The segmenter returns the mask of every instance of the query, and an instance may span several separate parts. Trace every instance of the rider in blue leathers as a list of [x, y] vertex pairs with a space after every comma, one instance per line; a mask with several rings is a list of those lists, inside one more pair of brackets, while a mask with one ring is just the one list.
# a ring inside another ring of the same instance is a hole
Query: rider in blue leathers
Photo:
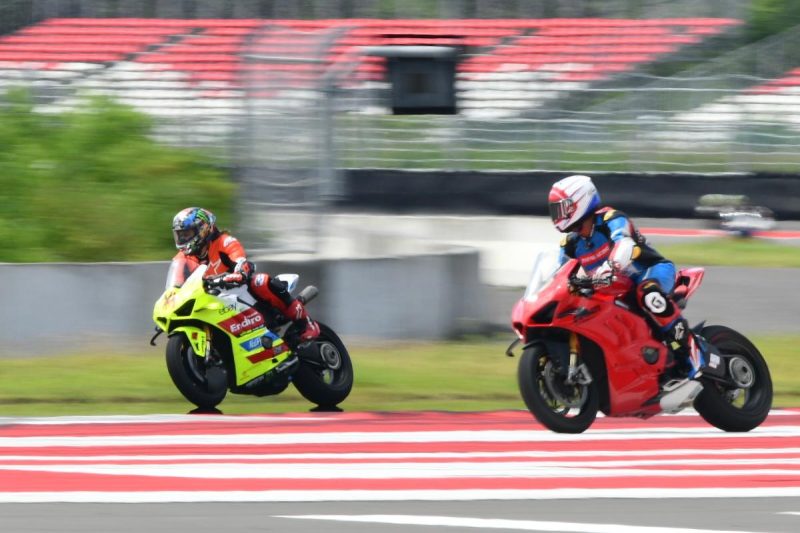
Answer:
[[664, 339], [682, 359], [676, 367], [690, 378], [694, 378], [704, 365], [703, 343], [691, 330], [679, 307], [671, 296], [675, 283], [676, 272], [674, 264], [666, 259], [650, 246], [625, 214], [612, 208], [601, 206], [599, 195], [590, 177], [575, 174], [554, 183], [549, 195], [550, 214], [556, 229], [566, 234], [561, 243], [560, 258], [561, 265], [570, 258], [578, 259], [585, 272], [600, 285], [609, 283], [613, 276], [619, 274], [627, 276], [635, 283], [637, 303], [653, 319]]

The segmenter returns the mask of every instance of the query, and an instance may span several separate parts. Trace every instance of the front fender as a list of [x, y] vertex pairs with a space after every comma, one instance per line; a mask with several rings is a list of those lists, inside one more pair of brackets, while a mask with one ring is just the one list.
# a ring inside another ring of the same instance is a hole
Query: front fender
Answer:
[[184, 325], [173, 328], [170, 333], [170, 337], [176, 334], [182, 333], [186, 335], [187, 339], [196, 355], [201, 357], [205, 357], [207, 353], [208, 339], [208, 334], [204, 329], [190, 325]]
[[[528, 330], [527, 342], [523, 345], [526, 350], [537, 345], [541, 346], [543, 352], [566, 368], [569, 358], [569, 331], [565, 329], [553, 328], [532, 328]], [[601, 347], [587, 337], [578, 334], [580, 345], [580, 352], [583, 362], [587, 364], [592, 377], [599, 387], [600, 397], [600, 410], [608, 415], [610, 402], [607, 369], [604, 355]]]

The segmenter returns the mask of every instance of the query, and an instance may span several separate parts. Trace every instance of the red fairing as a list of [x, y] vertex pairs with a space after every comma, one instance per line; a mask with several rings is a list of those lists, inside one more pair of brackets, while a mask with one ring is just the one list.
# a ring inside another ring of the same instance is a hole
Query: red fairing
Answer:
[[700, 267], [689, 268], [681, 269], [678, 273], [678, 279], [681, 280], [686, 279], [686, 293], [684, 297], [688, 298], [695, 292], [702, 282], [704, 275], [704, 269]]
[[[659, 377], [666, 364], [667, 348], [652, 337], [651, 329], [642, 315], [628, 308], [622, 300], [633, 284], [628, 278], [620, 277], [611, 286], [597, 289], [588, 297], [569, 291], [569, 277], [579, 266], [576, 260], [570, 260], [556, 272], [553, 279], [531, 300], [521, 299], [512, 310], [512, 326], [523, 341], [535, 339], [538, 331], [553, 328], [574, 332], [581, 338], [588, 338], [598, 345], [604, 353], [609, 389], [609, 407], [606, 414], [612, 416], [651, 416], [661, 411], [658, 402], [647, 402], [659, 394]], [[689, 269], [689, 294], [695, 290], [702, 280], [702, 269]], [[645, 351], [656, 350], [658, 355], [653, 364], [648, 363], [643, 355]], [[555, 301], [554, 312], [549, 311]]]

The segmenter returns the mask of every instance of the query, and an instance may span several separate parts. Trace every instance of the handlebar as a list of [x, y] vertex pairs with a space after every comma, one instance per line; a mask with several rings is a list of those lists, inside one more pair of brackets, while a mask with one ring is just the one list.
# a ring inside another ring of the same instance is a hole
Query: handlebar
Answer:
[[609, 286], [609, 284], [599, 283], [591, 277], [580, 277], [576, 275], [569, 276], [569, 284], [573, 291], [585, 297], [590, 297], [598, 290]]
[[227, 289], [234, 288], [242, 284], [236, 283], [225, 282], [223, 279], [226, 274], [221, 275], [209, 278], [205, 278], [203, 281], [204, 287], [207, 289]]
[[594, 281], [591, 277], [580, 277], [576, 275], [569, 276], [569, 284], [573, 287], [577, 289], [590, 289], [592, 290], [596, 288]]

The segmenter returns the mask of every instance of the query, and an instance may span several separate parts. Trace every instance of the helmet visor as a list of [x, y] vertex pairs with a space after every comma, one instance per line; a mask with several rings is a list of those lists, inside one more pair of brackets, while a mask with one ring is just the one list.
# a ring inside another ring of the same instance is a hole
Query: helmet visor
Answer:
[[567, 198], [558, 201], [549, 203], [549, 211], [551, 220], [555, 223], [568, 219], [574, 211], [574, 204], [572, 199]]
[[188, 229], [177, 229], [173, 230], [174, 239], [175, 241], [176, 247], [182, 247], [188, 244], [197, 236], [198, 232], [197, 228], [190, 228]]

